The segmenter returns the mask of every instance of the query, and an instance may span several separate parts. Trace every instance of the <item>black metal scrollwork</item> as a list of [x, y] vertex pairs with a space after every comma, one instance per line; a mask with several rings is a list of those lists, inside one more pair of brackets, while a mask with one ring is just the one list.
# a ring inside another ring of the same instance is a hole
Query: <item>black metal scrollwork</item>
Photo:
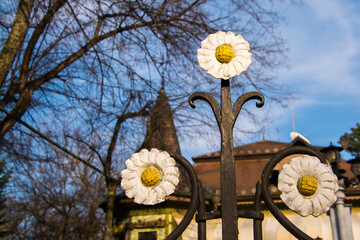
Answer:
[[[203, 100], [210, 105], [217, 121], [221, 135], [220, 173], [221, 189], [221, 201], [222, 205], [221, 212], [215, 213], [207, 214], [208, 219], [218, 218], [221, 217], [222, 221], [222, 233], [223, 239], [232, 240], [238, 239], [238, 226], [237, 221], [239, 214], [243, 214], [243, 212], [238, 212], [237, 207], [236, 182], [235, 165], [233, 150], [233, 128], [242, 106], [249, 100], [260, 100], [256, 107], [262, 107], [264, 104], [264, 99], [263, 95], [257, 92], [252, 92], [246, 93], [239, 97], [232, 108], [231, 105], [230, 82], [227, 80], [221, 80], [221, 99], [220, 106], [210, 94], [202, 92], [198, 92], [191, 95], [189, 99], [189, 103], [194, 109], [194, 100]], [[199, 212], [198, 216], [198, 220], [205, 221], [204, 213]]]
[[[317, 157], [322, 163], [326, 163], [321, 153], [310, 146], [296, 146], [292, 145], [277, 153], [266, 165], [262, 173], [261, 180], [257, 183], [254, 201], [254, 210], [243, 210], [237, 211], [237, 218], [245, 218], [254, 220], [253, 226], [254, 232], [254, 240], [262, 240], [262, 222], [264, 219], [264, 215], [261, 210], [261, 201], [263, 200], [270, 211], [280, 224], [298, 239], [311, 240], [312, 238], [291, 223], [275, 204], [272, 198], [269, 190], [270, 182], [269, 180], [274, 169], [277, 164], [287, 157], [296, 154], [304, 154]], [[204, 190], [200, 182], [192, 165], [183, 157], [174, 153], [171, 156], [184, 167], [190, 177], [191, 187], [191, 200], [187, 211], [182, 221], [166, 239], [167, 240], [173, 240], [178, 238], [184, 232], [196, 213], [196, 221], [198, 224], [198, 240], [206, 240], [206, 221], [212, 219], [225, 218], [220, 211], [206, 212], [204, 193]]]
[[[279, 222], [281, 224], [292, 234], [299, 239], [309, 240], [313, 239], [298, 228], [286, 218], [284, 214], [281, 212], [272, 199], [269, 190], [269, 184], [270, 186], [269, 180], [272, 172], [276, 165], [285, 158], [291, 155], [298, 154], [304, 154], [312, 156], [319, 158], [322, 163], [327, 163], [324, 159], [322, 154], [318, 151], [308, 146], [291, 146], [279, 152], [268, 162], [264, 169], [262, 173], [261, 181], [262, 191], [262, 198], [272, 214]], [[294, 142], [297, 140], [295, 138]]]
[[277, 153], [266, 165], [262, 173], [261, 181], [257, 183], [254, 201], [254, 210], [237, 210], [236, 185], [233, 149], [233, 128], [240, 111], [244, 104], [251, 100], [258, 100], [257, 107], [261, 107], [265, 104], [263, 95], [257, 92], [252, 92], [246, 93], [239, 97], [231, 109], [230, 86], [228, 81], [222, 80], [221, 91], [221, 105], [209, 94], [204, 92], [199, 92], [192, 94], [189, 98], [189, 103], [191, 107], [195, 108], [194, 102], [198, 100], [202, 100], [208, 103], [211, 107], [219, 127], [221, 134], [221, 152], [220, 156], [221, 167], [220, 171], [221, 181], [221, 211], [206, 212], [204, 191], [200, 181], [198, 181], [195, 171], [191, 164], [183, 157], [175, 154], [171, 156], [184, 167], [189, 175], [191, 183], [191, 201], [188, 210], [180, 224], [177, 227], [166, 239], [177, 239], [190, 223], [197, 209], [196, 219], [198, 226], [198, 240], [206, 240], [206, 220], [222, 218], [222, 238], [228, 240], [233, 240], [238, 239], [238, 233], [237, 218], [243, 218], [253, 219], [254, 240], [262, 240], [262, 221], [265, 219], [261, 209], [261, 201], [263, 200], [270, 211], [275, 217], [291, 234], [300, 239], [310, 240], [311, 238], [288, 220], [275, 204], [269, 192], [270, 178], [272, 172], [276, 165], [286, 157], [295, 154], [305, 154], [319, 158], [324, 163], [323, 155], [318, 151], [307, 144], [300, 145], [293, 145]]

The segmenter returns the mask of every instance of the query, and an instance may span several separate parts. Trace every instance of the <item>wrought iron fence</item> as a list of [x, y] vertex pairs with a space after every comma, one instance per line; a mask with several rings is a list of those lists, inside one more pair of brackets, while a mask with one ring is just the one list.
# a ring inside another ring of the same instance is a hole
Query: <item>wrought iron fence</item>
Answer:
[[[248, 52], [250, 45], [239, 35], [228, 32], [218, 32], [208, 36], [201, 44], [201, 49], [198, 49], [198, 60], [201, 67], [214, 77], [221, 79], [221, 95], [220, 104], [207, 92], [196, 92], [189, 97], [189, 104], [195, 109], [194, 102], [200, 100], [207, 102], [210, 106], [217, 122], [221, 135], [220, 168], [221, 196], [221, 211], [206, 212], [204, 190], [191, 164], [181, 156], [173, 154], [173, 158], [186, 169], [191, 181], [191, 201], [188, 209], [183, 219], [177, 227], [166, 239], [176, 239], [184, 232], [196, 213], [195, 218], [198, 224], [198, 239], [206, 240], [206, 221], [208, 220], [220, 218], [222, 223], [222, 239], [231, 240], [238, 239], [238, 218], [253, 219], [254, 240], [262, 240], [262, 222], [264, 218], [261, 207], [261, 201], [265, 202], [266, 206], [282, 226], [299, 239], [313, 239], [288, 220], [273, 201], [269, 191], [270, 177], [276, 165], [286, 157], [296, 154], [313, 157], [294, 161], [293, 165], [304, 164], [304, 170], [294, 167], [300, 172], [287, 184], [284, 175], [288, 170], [281, 174], [281, 187], [286, 193], [282, 198], [287, 206], [304, 217], [310, 213], [317, 216], [326, 211], [336, 199], [335, 192], [338, 188], [337, 179], [323, 157], [323, 155], [304, 140], [301, 145], [293, 144], [274, 155], [264, 168], [261, 176], [261, 180], [257, 183], [254, 201], [253, 210], [238, 210], [237, 203], [235, 165], [233, 149], [233, 129], [238, 116], [244, 104], [251, 100], [257, 100], [256, 105], [261, 108], [264, 104], [264, 96], [258, 92], [248, 92], [239, 97], [231, 107], [230, 78], [247, 70], [251, 62], [252, 55]], [[304, 208], [299, 208], [299, 202], [289, 198], [287, 194], [291, 192], [302, 196], [296, 200], [304, 199]], [[325, 197], [327, 205], [322, 210], [320, 201], [310, 208], [309, 203], [313, 204], [317, 197]], [[318, 184], [323, 185], [325, 181], [327, 186], [322, 189], [323, 193], [312, 198], [318, 191]], [[320, 170], [314, 169], [309, 169], [311, 164], [319, 166]], [[328, 175], [325, 180], [320, 176], [319, 171]], [[299, 135], [293, 143], [300, 140]]]
[[[179, 238], [190, 223], [194, 216], [198, 225], [198, 240], [206, 240], [206, 220], [222, 218], [222, 238], [227, 240], [238, 239], [238, 218], [242, 218], [253, 219], [253, 225], [254, 239], [257, 240], [263, 239], [262, 234], [262, 222], [264, 218], [261, 207], [261, 201], [264, 201], [267, 207], [277, 220], [292, 234], [299, 239], [304, 239], [308, 240], [313, 239], [289, 221], [274, 202], [269, 191], [270, 184], [269, 180], [276, 165], [282, 160], [288, 156], [296, 154], [304, 154], [317, 157], [324, 163], [326, 163], [321, 153], [306, 143], [302, 142], [302, 146], [294, 144], [277, 153], [267, 164], [262, 172], [261, 179], [257, 184], [253, 206], [253, 210], [238, 210], [237, 205], [235, 170], [233, 148], [233, 128], [238, 115], [243, 105], [250, 100], [259, 100], [256, 104], [258, 107], [262, 107], [264, 103], [264, 99], [263, 95], [257, 92], [252, 92], [246, 93], [239, 97], [231, 109], [230, 86], [229, 81], [222, 79], [221, 90], [221, 107], [210, 94], [203, 92], [198, 92], [191, 95], [189, 99], [190, 105], [195, 108], [194, 102], [197, 100], [202, 100], [208, 103], [211, 107], [221, 132], [220, 174], [221, 182], [221, 207], [220, 211], [216, 211], [206, 212], [204, 190], [201, 183], [198, 179], [195, 171], [192, 165], [183, 157], [177, 154], [170, 155], [187, 171], [190, 178], [191, 186], [191, 201], [187, 211], [183, 219], [173, 232], [166, 238], [167, 240]], [[295, 139], [294, 142], [299, 141], [301, 139]]]

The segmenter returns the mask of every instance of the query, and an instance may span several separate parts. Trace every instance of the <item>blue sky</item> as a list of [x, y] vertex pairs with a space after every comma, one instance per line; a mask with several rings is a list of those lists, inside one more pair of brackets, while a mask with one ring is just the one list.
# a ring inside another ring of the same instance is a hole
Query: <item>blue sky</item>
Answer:
[[[287, 21], [281, 26], [282, 36], [286, 39], [289, 49], [288, 55], [289, 59], [289, 69], [280, 69], [276, 81], [285, 84], [294, 92], [293, 104], [295, 127], [296, 131], [306, 136], [313, 145], [327, 146], [331, 143], [336, 144], [343, 133], [350, 131], [360, 119], [360, 0], [319, 0], [313, 1], [309, 0], [300, 5], [282, 5], [280, 10]], [[291, 110], [287, 109], [274, 109], [272, 118], [274, 119], [266, 134], [266, 140], [291, 142], [290, 133], [293, 129]], [[190, 159], [195, 156], [220, 149], [212, 149], [200, 142], [195, 150], [191, 145], [192, 150], [186, 146], [182, 146], [184, 156]], [[351, 155], [343, 154], [343, 159], [350, 159]]]
[[[282, 28], [283, 37], [288, 41], [290, 65], [290, 69], [280, 71], [278, 80], [285, 83], [294, 91], [300, 92], [293, 100], [295, 127], [296, 131], [306, 136], [313, 145], [327, 146], [331, 142], [336, 145], [342, 133], [350, 131], [360, 119], [360, 1], [354, 0], [318, 0], [314, 1], [305, 1], [305, 5], [297, 6], [289, 6], [283, 10], [287, 21]], [[280, 141], [289, 141], [289, 133], [293, 130], [290, 108], [281, 118], [274, 123], [274, 127], [279, 129]], [[344, 153], [343, 158], [351, 157]]]

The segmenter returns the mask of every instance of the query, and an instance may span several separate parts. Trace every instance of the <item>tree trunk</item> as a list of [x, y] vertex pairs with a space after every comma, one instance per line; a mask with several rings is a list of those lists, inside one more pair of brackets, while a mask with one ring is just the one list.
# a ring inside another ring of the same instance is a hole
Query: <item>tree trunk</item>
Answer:
[[[26, 87], [23, 91], [18, 100], [16, 103], [15, 107], [12, 109], [11, 114], [18, 119], [20, 119], [24, 114], [27, 110], [30, 105], [30, 104], [34, 90], [30, 87]], [[7, 116], [0, 122], [0, 139], [2, 139], [7, 132], [11, 129], [16, 122], [17, 121], [12, 118], [13, 117]]]
[[12, 29], [3, 48], [0, 53], [0, 86], [2, 85], [5, 79], [11, 68], [15, 58], [17, 54], [21, 48], [27, 32], [29, 27], [29, 20], [31, 11], [33, 4], [34, 0], [20, 0], [13, 24]]
[[110, 181], [108, 185], [107, 186], [106, 208], [105, 217], [105, 233], [104, 240], [114, 240], [113, 231], [113, 223], [115, 204], [115, 194], [118, 183], [115, 181]]

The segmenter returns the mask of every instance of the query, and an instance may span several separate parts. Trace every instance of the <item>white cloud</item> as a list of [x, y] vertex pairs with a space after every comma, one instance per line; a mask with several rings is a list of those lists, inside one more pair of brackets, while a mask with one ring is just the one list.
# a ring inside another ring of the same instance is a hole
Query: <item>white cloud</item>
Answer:
[[292, 68], [289, 72], [285, 72], [281, 73], [284, 78], [289, 79], [290, 84], [294, 84], [297, 89], [300, 87], [307, 88], [312, 91], [312, 94], [347, 94], [358, 96], [360, 89], [360, 82], [354, 71], [359, 67], [360, 55], [360, 15], [354, 10], [353, 3], [348, 1], [328, 0], [316, 1], [308, 1], [307, 5], [293, 10], [293, 15], [290, 20], [291, 24], [285, 28], [285, 38], [289, 38], [289, 43], [291, 50], [290, 56]]
[[[356, 109], [360, 109], [360, 31], [360, 0], [307, 0], [305, 5], [288, 7], [286, 11], [288, 23], [283, 28], [283, 37], [287, 39], [291, 51], [289, 57], [291, 66], [290, 70], [279, 73], [280, 80], [289, 85], [293, 91], [300, 93], [294, 100], [295, 119], [297, 130], [304, 134], [308, 134], [313, 144], [326, 144], [330, 141], [336, 142], [340, 135], [347, 129], [351, 127], [358, 121], [360, 114]], [[277, 123], [281, 136], [288, 136], [288, 132], [291, 128], [291, 117], [281, 118]]]

